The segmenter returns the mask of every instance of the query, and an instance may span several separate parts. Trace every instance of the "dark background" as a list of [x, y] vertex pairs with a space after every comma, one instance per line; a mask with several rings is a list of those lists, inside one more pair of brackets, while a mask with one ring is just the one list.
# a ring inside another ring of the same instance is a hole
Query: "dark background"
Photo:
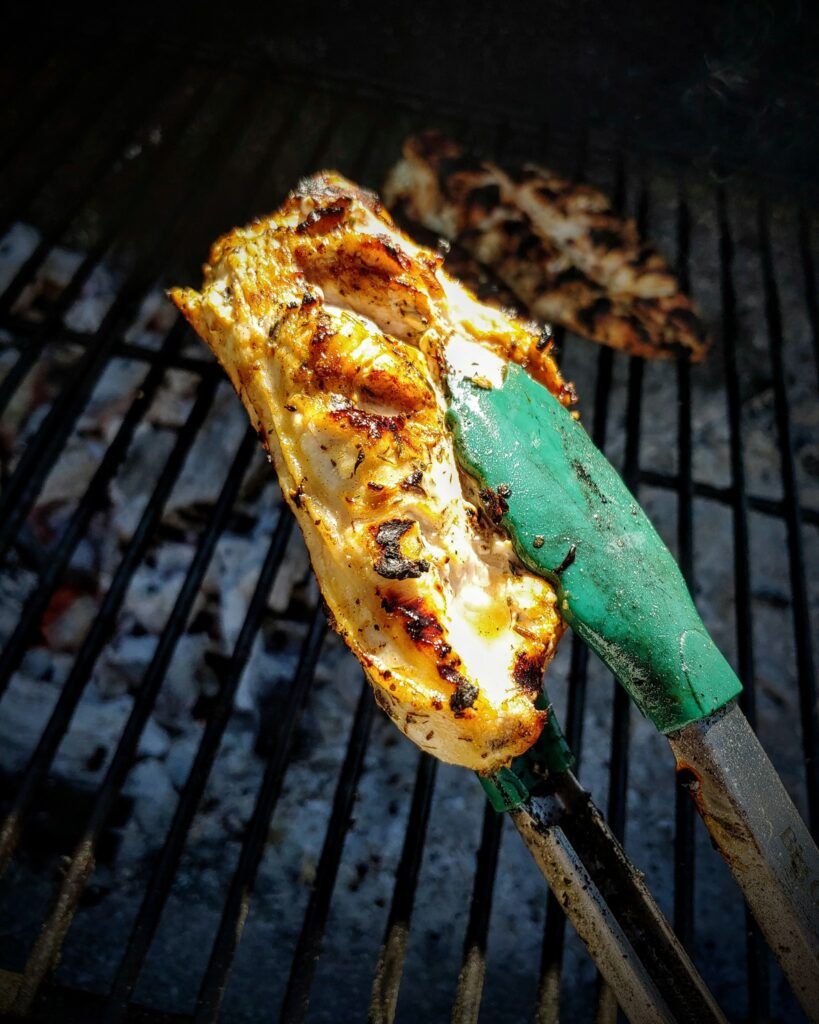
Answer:
[[810, 189], [819, 170], [818, 5], [800, 1], [712, 3], [555, 0], [543, 3], [391, 3], [319, 2], [288, 4], [186, 4], [132, 3], [92, 15], [64, 7], [46, 16], [39, 7], [18, 8], [11, 16], [17, 30], [37, 42], [47, 32], [58, 32], [66, 42], [91, 38], [100, 43], [120, 34], [157, 39], [180, 56], [209, 54], [215, 63], [299, 71], [436, 100], [436, 105], [547, 123], [558, 133], [579, 131], [585, 122], [608, 128], [634, 151], [673, 156], [720, 174], [735, 170]]

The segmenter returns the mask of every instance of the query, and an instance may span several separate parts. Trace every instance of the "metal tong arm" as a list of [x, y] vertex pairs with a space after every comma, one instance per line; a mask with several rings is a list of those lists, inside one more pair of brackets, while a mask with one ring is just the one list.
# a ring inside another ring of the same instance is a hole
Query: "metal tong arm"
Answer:
[[653, 1022], [688, 1022], [701, 1024], [726, 1020], [638, 872], [573, 773], [567, 771], [550, 778], [549, 790], [508, 812], [552, 890], [629, 1020], [638, 1024]]
[[776, 772], [740, 709], [733, 703], [726, 708], [669, 736], [678, 767], [714, 842], [727, 863], [759, 925], [810, 1021], [819, 1021], [819, 851]]

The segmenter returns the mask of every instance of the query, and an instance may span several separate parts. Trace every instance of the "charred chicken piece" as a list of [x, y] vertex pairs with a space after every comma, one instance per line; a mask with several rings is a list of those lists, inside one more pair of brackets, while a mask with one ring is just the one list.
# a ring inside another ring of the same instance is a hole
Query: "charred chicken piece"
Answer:
[[488, 773], [526, 750], [539, 736], [547, 714], [535, 707], [543, 669], [552, 657], [563, 628], [549, 583], [523, 569], [493, 521], [502, 494], [474, 495], [468, 478], [460, 476], [445, 419], [444, 375], [454, 359], [477, 376], [483, 361], [519, 361], [567, 405], [574, 400], [537, 328], [483, 305], [441, 269], [441, 255], [417, 246], [398, 231], [376, 198], [331, 171], [306, 179], [276, 213], [226, 235], [212, 247], [201, 291], [177, 288], [170, 295], [228, 373], [275, 466], [285, 496], [302, 529], [334, 625], [363, 665], [379, 704], [417, 745], [443, 760]]
[[661, 254], [640, 239], [634, 220], [618, 217], [605, 194], [587, 185], [573, 182], [533, 164], [508, 172], [491, 163], [468, 156], [459, 145], [434, 131], [405, 140], [403, 158], [393, 169], [385, 187], [386, 202], [429, 229], [459, 243], [469, 254], [492, 269], [534, 316], [562, 324], [574, 332], [633, 355], [662, 360], [686, 351], [695, 362], [703, 358], [710, 340], [691, 300], [684, 294]]

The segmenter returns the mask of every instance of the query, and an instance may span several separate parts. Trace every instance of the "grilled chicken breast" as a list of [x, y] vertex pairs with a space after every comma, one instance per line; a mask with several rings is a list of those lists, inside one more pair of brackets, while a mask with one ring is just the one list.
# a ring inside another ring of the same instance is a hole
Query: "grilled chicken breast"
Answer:
[[493, 374], [508, 358], [521, 362], [567, 405], [573, 400], [538, 329], [483, 305], [441, 269], [441, 257], [403, 237], [375, 197], [329, 171], [304, 181], [275, 214], [225, 235], [211, 250], [201, 291], [174, 289], [170, 296], [226, 369], [277, 470], [282, 489], [301, 526], [334, 625], [363, 665], [380, 705], [417, 745], [443, 760], [488, 773], [527, 749], [539, 735], [547, 713], [535, 707], [543, 673], [563, 629], [550, 585], [518, 564], [508, 539], [493, 524], [504, 495], [472, 493], [470, 480], [460, 476], [445, 419], [445, 373]]
[[607, 197], [597, 189], [565, 179], [534, 164], [508, 173], [492, 163], [471, 158], [457, 144], [433, 131], [405, 140], [403, 158], [392, 171], [385, 186], [385, 198], [390, 205], [431, 230], [459, 243], [472, 256], [492, 269], [534, 316], [560, 323], [580, 335], [644, 358], [670, 358], [685, 350], [695, 362], [703, 358], [708, 346], [707, 333], [691, 300], [683, 292], [663, 257], [639, 238], [635, 222], [616, 216]]

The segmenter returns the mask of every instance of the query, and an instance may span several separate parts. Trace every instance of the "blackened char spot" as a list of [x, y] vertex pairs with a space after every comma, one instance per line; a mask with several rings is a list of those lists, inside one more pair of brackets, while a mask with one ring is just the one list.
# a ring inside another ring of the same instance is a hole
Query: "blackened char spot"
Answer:
[[455, 174], [470, 173], [482, 173], [485, 169], [483, 163], [473, 156], [461, 154], [457, 156], [441, 156], [438, 162], [438, 173], [442, 184], [446, 187], [446, 179]]
[[498, 224], [499, 230], [508, 238], [519, 238], [523, 236], [533, 237], [530, 229], [527, 223], [522, 219], [514, 217], [507, 217]]
[[297, 233], [302, 234], [306, 233], [313, 234], [329, 230], [337, 226], [346, 212], [346, 204], [335, 204], [314, 210], [296, 228]]
[[387, 236], [378, 236], [376, 240], [379, 247], [384, 254], [395, 264], [398, 269], [403, 270], [409, 269], [412, 265], [411, 261], [407, 254], [392, 243]]
[[404, 417], [398, 416], [389, 416], [372, 413], [350, 405], [343, 408], [330, 411], [330, 418], [337, 420], [346, 420], [353, 429], [365, 433], [373, 440], [379, 439], [387, 432], [398, 433], [405, 423]]
[[516, 184], [522, 184], [539, 177], [539, 172], [530, 167], [514, 167], [506, 172], [510, 180]]
[[413, 490], [425, 494], [424, 490], [421, 484], [423, 477], [423, 472], [419, 467], [415, 467], [413, 470], [400, 484], [401, 490]]
[[439, 666], [439, 674], [449, 682], [453, 683], [456, 688], [449, 701], [450, 707], [457, 717], [461, 716], [465, 710], [474, 706], [479, 693], [478, 687], [464, 678], [461, 674], [447, 666]]
[[705, 339], [706, 333], [704, 325], [697, 315], [690, 309], [683, 307], [675, 307], [668, 311], [668, 317], [673, 321], [692, 333], [694, 337], [701, 341]]
[[585, 283], [590, 284], [592, 283], [587, 275], [577, 267], [572, 266], [562, 271], [555, 276], [554, 284], [558, 286], [573, 283]]
[[451, 647], [443, 640], [443, 628], [433, 612], [428, 609], [420, 598], [402, 599], [394, 594], [387, 594], [382, 601], [382, 608], [389, 614], [399, 616], [403, 621], [404, 629], [414, 643], [431, 647], [437, 656], [443, 658], [451, 654]]
[[516, 656], [513, 672], [513, 676], [516, 684], [530, 695], [534, 696], [540, 692], [545, 664], [545, 653], [538, 655], [529, 655], [521, 651]]
[[327, 340], [333, 336], [334, 332], [330, 318], [324, 313], [320, 313], [316, 318], [314, 331], [312, 336], [311, 343], [317, 346], [324, 344]]
[[436, 130], [431, 129], [420, 133], [413, 137], [411, 144], [413, 149], [419, 157], [429, 161], [435, 162], [446, 157], [454, 157], [461, 153], [460, 146]]
[[397, 543], [404, 534], [410, 529], [413, 524], [413, 520], [409, 519], [395, 519], [386, 521], [380, 524], [376, 532], [376, 542], [382, 547], [390, 544]]
[[622, 244], [621, 236], [619, 232], [610, 228], [592, 228], [588, 234], [593, 245], [608, 250], [616, 248]]
[[468, 202], [472, 205], [487, 211], [494, 209], [500, 202], [500, 190], [498, 186], [494, 184], [490, 184], [475, 188], [468, 193]]
[[410, 519], [392, 519], [380, 524], [375, 534], [375, 539], [383, 553], [374, 566], [376, 572], [384, 578], [397, 579], [418, 578], [429, 569], [429, 563], [421, 559], [408, 559], [403, 556], [400, 549], [400, 539], [412, 526], [414, 521]]
[[500, 492], [500, 487], [497, 493], [489, 487], [485, 487], [479, 491], [479, 496], [482, 502], [487, 515], [493, 523], [499, 523], [503, 517], [508, 511], [508, 505], [504, 497]]
[[660, 339], [653, 339], [644, 325], [636, 316], [629, 316], [625, 318], [627, 323], [635, 333], [640, 342], [647, 345], [657, 345], [662, 348]]
[[597, 318], [609, 314], [612, 309], [612, 304], [611, 300], [605, 297], [600, 297], [584, 308], [579, 309], [576, 314], [578, 320], [587, 330], [593, 330], [596, 324]]
[[540, 239], [530, 231], [525, 234], [519, 235], [519, 241], [516, 250], [516, 255], [523, 259], [531, 259], [540, 258], [544, 253], [544, 248]]
[[553, 338], [553, 327], [549, 324], [544, 324], [541, 330], [539, 338], [536, 344], [536, 348], [538, 351], [542, 351], [547, 348]]
[[450, 699], [450, 705], [454, 711], [462, 711], [466, 708], [472, 706], [477, 698], [479, 692], [478, 687], [471, 683], [459, 672], [452, 665], [442, 664], [438, 666], [438, 674], [445, 680], [457, 688]]
[[549, 201], [553, 201], [559, 198], [564, 192], [566, 188], [554, 188], [545, 184], [540, 184], [536, 189], [538, 195], [543, 198]]

